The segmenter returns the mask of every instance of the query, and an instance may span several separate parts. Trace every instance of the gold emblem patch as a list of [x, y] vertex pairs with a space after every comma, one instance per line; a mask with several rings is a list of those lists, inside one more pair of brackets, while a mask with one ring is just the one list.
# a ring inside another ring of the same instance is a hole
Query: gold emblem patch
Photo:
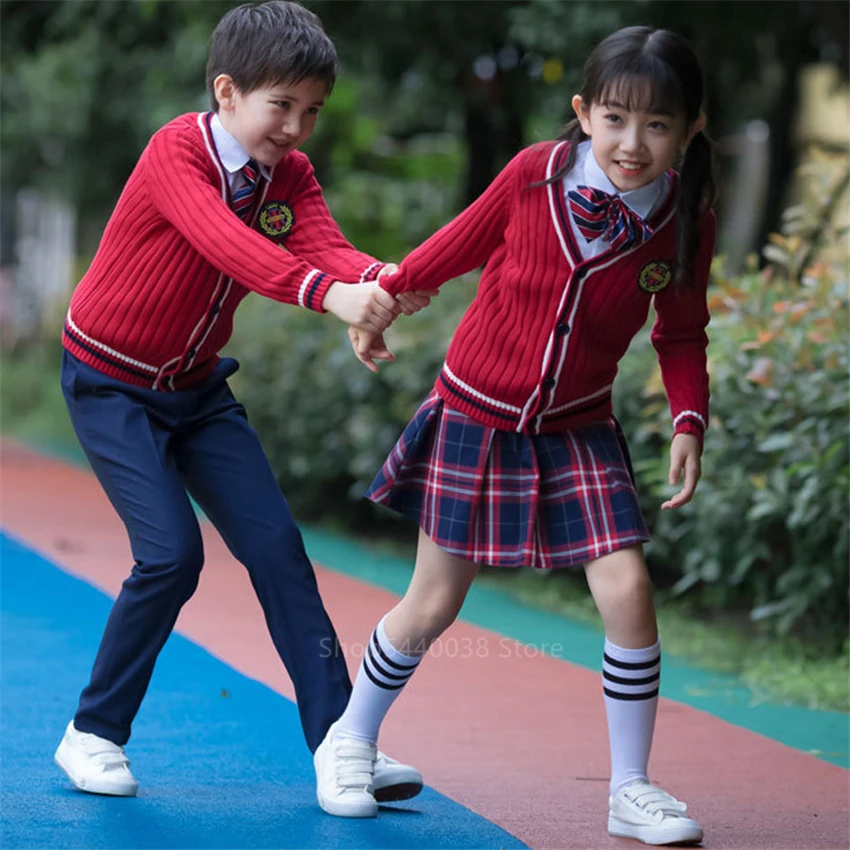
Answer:
[[274, 237], [284, 236], [290, 232], [295, 222], [294, 213], [290, 206], [285, 203], [277, 201], [269, 201], [261, 208], [258, 220], [261, 229], [266, 235]]
[[654, 261], [647, 264], [641, 269], [638, 279], [638, 284], [641, 289], [646, 292], [652, 294], [656, 293], [664, 289], [671, 281], [673, 274], [673, 267], [669, 262], [663, 261]]

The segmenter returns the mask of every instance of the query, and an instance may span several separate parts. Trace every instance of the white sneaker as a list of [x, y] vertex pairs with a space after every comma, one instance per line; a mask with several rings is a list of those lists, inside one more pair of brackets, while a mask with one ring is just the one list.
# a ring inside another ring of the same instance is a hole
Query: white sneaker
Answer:
[[608, 831], [611, 836], [633, 838], [651, 845], [698, 843], [703, 839], [703, 830], [695, 820], [686, 816], [687, 806], [663, 790], [646, 782], [636, 782], [623, 787], [614, 796], [609, 798], [609, 812]]
[[378, 816], [378, 805], [373, 794], [373, 774], [378, 751], [374, 744], [359, 739], [341, 736], [335, 738], [333, 724], [314, 754], [314, 764], [317, 780], [317, 798], [320, 806], [326, 813], [341, 817], [361, 818]]
[[78, 731], [70, 721], [54, 757], [56, 764], [64, 771], [79, 790], [91, 793], [120, 796], [135, 796], [138, 788], [138, 782], [129, 769], [129, 761], [122, 747], [108, 740], [93, 734]]
[[380, 803], [406, 800], [417, 796], [423, 788], [423, 779], [421, 773], [414, 767], [397, 762], [378, 750], [374, 767], [373, 780], [373, 791], [376, 801]]

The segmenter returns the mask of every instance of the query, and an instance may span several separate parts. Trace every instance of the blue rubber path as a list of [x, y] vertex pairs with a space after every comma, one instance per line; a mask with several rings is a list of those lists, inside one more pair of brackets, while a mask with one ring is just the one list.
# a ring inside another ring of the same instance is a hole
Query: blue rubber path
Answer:
[[75, 791], [53, 762], [53, 754], [90, 668], [111, 602], [105, 594], [69, 575], [6, 535], [0, 535], [0, 607], [2, 611], [0, 686], [0, 776], [2, 791], [0, 845], [4, 848], [522, 848], [527, 846], [495, 825], [429, 788], [408, 803], [382, 807], [377, 820], [345, 820], [324, 815], [317, 806], [311, 758], [302, 737], [295, 705], [263, 685], [236, 672], [187, 639], [174, 634], [161, 655], [152, 684], [134, 728], [131, 755], [141, 786], [137, 799], [99, 797]]

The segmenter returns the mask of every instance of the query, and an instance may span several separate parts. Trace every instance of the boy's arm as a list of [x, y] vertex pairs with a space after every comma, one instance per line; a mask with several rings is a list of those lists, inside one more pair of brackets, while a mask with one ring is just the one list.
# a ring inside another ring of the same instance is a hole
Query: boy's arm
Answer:
[[515, 205], [513, 196], [517, 189], [524, 152], [520, 152], [506, 166], [479, 198], [456, 217], [409, 254], [402, 262], [398, 273], [383, 279], [380, 285], [393, 295], [412, 290], [434, 290], [447, 281], [484, 265], [504, 237], [504, 233]]
[[295, 152], [288, 157], [292, 160], [291, 166], [304, 170], [290, 199], [286, 199], [293, 211], [294, 219], [293, 227], [283, 243], [288, 251], [325, 270], [341, 281], [356, 282], [376, 280], [385, 264], [371, 256], [359, 251], [347, 241], [325, 203], [321, 187], [315, 176], [313, 166], [302, 152]]
[[208, 154], [199, 149], [188, 130], [167, 129], [154, 135], [143, 155], [146, 183], [152, 201], [163, 217], [214, 267], [248, 288], [274, 300], [297, 305], [319, 312], [325, 312], [323, 302], [329, 288], [335, 281], [334, 276], [299, 257], [285, 251], [245, 225], [230, 209], [221, 190], [210, 182]]
[[715, 243], [716, 222], [714, 212], [708, 209], [699, 223], [700, 243], [695, 265], [693, 286], [686, 289], [669, 285], [655, 296], [654, 300], [657, 317], [651, 332], [651, 339], [657, 354], [674, 424], [674, 434], [690, 434], [696, 437], [701, 447], [708, 421], [709, 391], [706, 350], [708, 342], [706, 330], [709, 320], [707, 304], [707, 286]]

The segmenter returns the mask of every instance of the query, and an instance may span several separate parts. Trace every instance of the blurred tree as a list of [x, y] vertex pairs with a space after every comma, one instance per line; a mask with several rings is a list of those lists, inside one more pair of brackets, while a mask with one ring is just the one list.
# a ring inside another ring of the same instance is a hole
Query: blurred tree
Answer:
[[463, 2], [352, 0], [341, 4], [332, 0], [309, 0], [306, 4], [322, 18], [325, 28], [338, 45], [346, 68], [377, 78], [383, 83], [374, 93], [373, 108], [387, 115], [390, 134], [401, 140], [423, 132], [452, 131], [464, 137], [467, 151], [467, 170], [460, 203], [468, 203], [481, 193], [504, 162], [523, 146], [534, 80], [528, 75], [528, 63], [510, 34], [512, 10], [530, 0]]
[[71, 198], [78, 206], [82, 220], [111, 206], [153, 130], [187, 108], [205, 108], [203, 77], [208, 37], [216, 19], [234, 4], [212, 0], [203, 3], [156, 0], [5, 0], [0, 7], [0, 67], [4, 82], [0, 96], [3, 118], [0, 136], [3, 151], [2, 176], [5, 188], [13, 188], [22, 182], [45, 187]]
[[[615, 11], [619, 21], [608, 29], [639, 24], [676, 30], [690, 41], [703, 63], [707, 79], [707, 105], [710, 133], [716, 137], [737, 132], [748, 120], [763, 119], [770, 127], [770, 176], [766, 201], [766, 214], [755, 244], [763, 244], [768, 233], [778, 231], [787, 186], [796, 158], [793, 142], [802, 68], [811, 63], [828, 62], [838, 66], [844, 80], [848, 80], [850, 5], [842, 0], [751, 0], [719, 4], [713, 0], [693, 0], [684, 4], [663, 0], [642, 0], [623, 4], [598, 4], [600, 8]], [[525, 49], [557, 56], [576, 57], [578, 69], [599, 35], [587, 21], [586, 3], [538, 0], [513, 13], [515, 24], [513, 33]], [[563, 96], [574, 92], [575, 77], [564, 74]]]
[[[405, 2], [306, 0], [339, 46], [346, 73], [356, 72], [363, 111], [380, 119], [394, 137], [403, 140], [424, 132], [449, 132], [465, 139], [467, 170], [458, 202], [467, 202], [480, 193], [507, 158], [527, 142], [554, 135], [567, 116], [569, 97], [578, 85], [580, 69], [590, 49], [601, 37], [623, 25], [643, 23], [674, 28], [690, 39], [705, 62], [709, 79], [708, 106], [715, 137], [737, 130], [743, 121], [762, 117], [771, 127], [771, 174], [765, 230], [776, 229], [786, 182], [793, 164], [792, 133], [801, 67], [816, 60], [835, 63], [847, 74], [848, 4], [842, 0], [751, 0], [720, 5], [710, 0], [674, 3], [663, 0], [614, 0], [610, 2], [543, 0], [409, 0]], [[5, 0], [0, 7], [0, 36], [2, 180], [8, 190], [22, 182], [46, 184], [76, 201], [83, 221], [111, 206], [149, 135], [178, 112], [206, 107], [203, 72], [209, 35], [216, 21], [236, 0]]]

